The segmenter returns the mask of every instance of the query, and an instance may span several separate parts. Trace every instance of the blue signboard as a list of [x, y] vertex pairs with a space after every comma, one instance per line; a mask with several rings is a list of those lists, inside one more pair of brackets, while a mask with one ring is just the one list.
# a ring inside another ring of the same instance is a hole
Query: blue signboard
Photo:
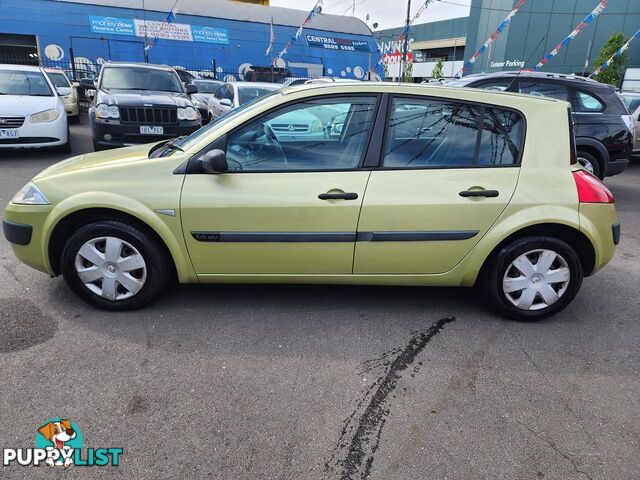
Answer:
[[193, 40], [197, 42], [204, 42], [220, 44], [229, 44], [229, 35], [226, 29], [192, 25], [191, 28], [192, 32]]
[[349, 51], [370, 51], [370, 47], [368, 42], [363, 40], [354, 40], [342, 38], [312, 35], [306, 35], [307, 42], [309, 46], [332, 50]]
[[104, 34], [120, 35], [135, 36], [135, 28], [133, 19], [129, 19], [112, 17], [108, 17], [90, 16], [89, 19], [91, 32], [95, 33]]

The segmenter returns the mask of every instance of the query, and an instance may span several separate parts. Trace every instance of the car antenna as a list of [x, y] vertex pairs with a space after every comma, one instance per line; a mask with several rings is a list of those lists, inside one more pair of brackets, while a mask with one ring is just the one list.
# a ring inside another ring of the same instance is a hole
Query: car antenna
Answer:
[[517, 73], [507, 87], [505, 91], [509, 91], [510, 89], [518, 78], [520, 74], [528, 63], [546, 37], [546, 35], [542, 35], [542, 36], [538, 43], [529, 56], [523, 65], [523, 68], [519, 69]]

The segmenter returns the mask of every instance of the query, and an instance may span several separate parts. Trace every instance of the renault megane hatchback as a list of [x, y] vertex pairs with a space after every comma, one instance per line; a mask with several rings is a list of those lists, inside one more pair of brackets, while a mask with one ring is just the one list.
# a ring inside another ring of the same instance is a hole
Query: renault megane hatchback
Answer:
[[[104, 309], [123, 310], [142, 307], [160, 296], [173, 276], [183, 283], [316, 283], [477, 287], [498, 312], [515, 319], [536, 320], [559, 312], [574, 299], [584, 278], [596, 272], [611, 260], [620, 234], [613, 197], [604, 185], [577, 164], [568, 102], [480, 90], [402, 85], [354, 83], [288, 87], [241, 107], [187, 137], [178, 140], [74, 157], [40, 173], [17, 194], [6, 209], [4, 232], [18, 258], [34, 268], [52, 275], [62, 275], [72, 290], [89, 303]], [[325, 136], [288, 136], [276, 133], [273, 126], [310, 115], [322, 122]]]

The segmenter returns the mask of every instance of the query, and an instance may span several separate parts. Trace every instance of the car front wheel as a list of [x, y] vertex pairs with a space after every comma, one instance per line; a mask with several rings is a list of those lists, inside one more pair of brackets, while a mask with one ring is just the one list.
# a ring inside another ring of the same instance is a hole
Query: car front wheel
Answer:
[[583, 272], [579, 257], [573, 248], [566, 243], [556, 238], [544, 236], [532, 236], [519, 239], [503, 247], [485, 267], [480, 283], [480, 287], [483, 295], [490, 305], [500, 313], [511, 319], [523, 321], [536, 321], [558, 313], [570, 303], [579, 291], [583, 278]]
[[69, 238], [62, 252], [61, 265], [62, 274], [67, 284], [80, 298], [99, 308], [116, 311], [137, 309], [154, 301], [164, 290], [170, 277], [167, 255], [157, 239], [133, 226], [117, 221], [106, 220], [84, 226]]

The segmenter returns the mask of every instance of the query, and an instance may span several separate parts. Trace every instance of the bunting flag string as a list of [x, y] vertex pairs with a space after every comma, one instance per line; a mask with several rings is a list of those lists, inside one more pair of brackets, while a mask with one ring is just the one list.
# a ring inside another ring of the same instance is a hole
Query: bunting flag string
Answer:
[[600, 15], [607, 5], [605, 0], [601, 0], [599, 4], [595, 8], [583, 21], [548, 54], [533, 68], [534, 72], [540, 70], [546, 63], [557, 55], [560, 50], [564, 47], [583, 30], [585, 26], [592, 22], [596, 17]]
[[462, 70], [456, 75], [458, 75], [471, 68], [479, 56], [483, 54], [488, 48], [496, 39], [501, 32], [510, 24], [511, 20], [516, 14], [522, 6], [527, 0], [519, 0], [513, 9], [504, 20], [500, 23], [498, 27], [486, 41], [463, 66]]
[[303, 32], [304, 27], [317, 15], [322, 11], [323, 0], [318, 0], [314, 7], [309, 13], [305, 19], [303, 23], [298, 29], [295, 34], [289, 40], [283, 49], [279, 53], [273, 61], [280, 59], [287, 54], [289, 50], [295, 42], [299, 39]]
[[[409, 23], [402, 31], [400, 34], [391, 44], [400, 42], [404, 40], [405, 36], [409, 35], [411, 27], [425, 11], [431, 3], [433, 3], [437, 0], [426, 0], [421, 6], [412, 18]], [[385, 62], [385, 58], [389, 55], [395, 54], [391, 48], [385, 53], [383, 53], [383, 49], [379, 48], [380, 59], [378, 61], [378, 65], [383, 65]], [[372, 67], [372, 71], [376, 69]]]
[[640, 37], [640, 28], [622, 47], [618, 50], [605, 62], [592, 73], [588, 78], [594, 78], [600, 73], [608, 68], [614, 60], [617, 57], [621, 56], [624, 52], [628, 50], [630, 45], [635, 38]]

